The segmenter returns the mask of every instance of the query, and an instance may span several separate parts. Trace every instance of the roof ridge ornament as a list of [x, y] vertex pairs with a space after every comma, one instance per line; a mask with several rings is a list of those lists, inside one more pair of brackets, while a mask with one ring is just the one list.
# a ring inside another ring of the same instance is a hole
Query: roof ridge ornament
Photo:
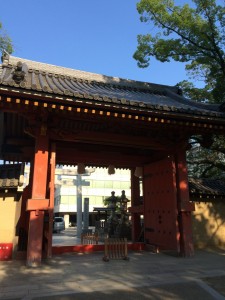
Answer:
[[9, 62], [10, 54], [5, 50], [3, 50], [1, 58], [2, 63], [4, 64], [8, 64]]
[[20, 60], [17, 64], [12, 76], [12, 78], [15, 82], [16, 84], [20, 84], [25, 79], [26, 73], [24, 69], [26, 68], [27, 69], [25, 64], [23, 64]]

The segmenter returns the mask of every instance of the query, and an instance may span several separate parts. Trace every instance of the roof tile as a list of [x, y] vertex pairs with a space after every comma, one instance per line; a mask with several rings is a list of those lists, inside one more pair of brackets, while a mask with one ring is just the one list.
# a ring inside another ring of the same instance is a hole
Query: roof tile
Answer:
[[[0, 79], [0, 83], [5, 86], [25, 89], [47, 93], [54, 93], [56, 98], [59, 95], [71, 96], [73, 101], [77, 101], [73, 98], [92, 99], [97, 101], [108, 102], [129, 106], [133, 106], [147, 109], [178, 113], [179, 112], [194, 115], [212, 116], [216, 117], [225, 118], [225, 113], [219, 110], [219, 105], [209, 105], [188, 100], [181, 96], [178, 88], [174, 87], [118, 78], [76, 70], [51, 65], [28, 60], [11, 56], [5, 57], [1, 66]], [[12, 77], [19, 61], [22, 63], [23, 72], [25, 72], [25, 76], [24, 80], [20, 82], [20, 85], [16, 84]]]
[[24, 165], [22, 164], [2, 164], [4, 165], [0, 165], [0, 189], [17, 188], [17, 187], [22, 185], [23, 183], [21, 180], [21, 175], [23, 175]]

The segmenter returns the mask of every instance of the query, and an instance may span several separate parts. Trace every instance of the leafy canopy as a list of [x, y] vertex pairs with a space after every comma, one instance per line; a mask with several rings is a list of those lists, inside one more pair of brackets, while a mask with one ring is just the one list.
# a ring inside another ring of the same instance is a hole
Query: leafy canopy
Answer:
[[196, 89], [193, 83], [185, 81], [181, 82], [181, 86], [185, 91], [189, 92], [189, 96], [193, 99], [220, 103], [225, 101], [225, 8], [217, 4], [215, 0], [192, 0], [192, 6], [185, 4], [182, 6], [176, 6], [173, 0], [141, 0], [137, 5], [137, 10], [141, 16], [140, 21], [153, 25], [160, 30], [154, 35], [150, 34], [142, 35], [138, 35], [138, 46], [134, 56], [137, 61], [139, 67], [145, 68], [149, 66], [151, 57], [153, 57], [162, 62], [169, 62], [172, 60], [185, 63], [188, 74], [194, 80], [200, 80], [204, 82], [204, 87], [201, 89]]
[[1, 21], [0, 24], [0, 52], [3, 52], [3, 50], [6, 50], [10, 55], [13, 51], [13, 47], [12, 42], [8, 35], [6, 34], [4, 30]]

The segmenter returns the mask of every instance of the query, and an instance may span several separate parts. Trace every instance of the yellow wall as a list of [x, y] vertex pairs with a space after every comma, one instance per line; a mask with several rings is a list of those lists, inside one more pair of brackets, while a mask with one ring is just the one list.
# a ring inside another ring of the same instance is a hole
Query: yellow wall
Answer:
[[225, 201], [221, 201], [219, 202], [207, 203], [201, 202], [195, 204], [195, 210], [193, 213], [193, 231], [194, 243], [196, 248], [204, 248], [217, 247], [225, 249]]
[[0, 192], [0, 243], [13, 243], [13, 251], [17, 251], [18, 236], [16, 236], [16, 229], [20, 214], [21, 210], [21, 197], [18, 202], [17, 200], [16, 202], [16, 194], [10, 193], [4, 193]]

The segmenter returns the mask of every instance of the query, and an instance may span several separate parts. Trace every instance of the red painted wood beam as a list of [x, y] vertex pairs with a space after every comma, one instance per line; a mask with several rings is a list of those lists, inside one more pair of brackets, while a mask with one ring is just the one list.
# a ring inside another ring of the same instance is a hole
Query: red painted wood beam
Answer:
[[186, 257], [190, 257], [194, 256], [194, 250], [192, 230], [192, 225], [191, 212], [194, 211], [194, 204], [190, 202], [189, 195], [188, 177], [186, 161], [186, 155], [185, 150], [181, 149], [176, 155], [176, 160], [175, 158], [176, 164], [177, 185], [178, 205], [178, 218], [180, 234], [180, 255]]
[[[97, 245], [82, 245], [64, 246], [53, 246], [52, 249], [52, 253], [53, 255], [57, 255], [65, 253], [73, 252], [80, 253], [90, 253], [98, 251], [104, 251], [104, 244], [99, 244]], [[128, 243], [127, 246], [128, 246], [128, 250], [133, 251], [141, 251], [145, 250], [145, 244], [143, 243]]]
[[49, 190], [50, 195], [49, 208], [48, 212], [49, 214], [49, 219], [47, 237], [48, 241], [47, 250], [47, 258], [53, 257], [52, 256], [52, 241], [53, 223], [53, 219], [54, 205], [54, 201], [55, 181], [55, 176], [56, 156], [56, 147], [55, 143], [52, 143], [51, 145], [51, 149], [50, 168], [50, 187], [49, 185], [50, 191]]
[[34, 161], [33, 178], [32, 187], [32, 199], [28, 199], [27, 208], [30, 209], [30, 216], [28, 237], [27, 254], [27, 265], [32, 266], [41, 264], [42, 258], [42, 252], [43, 230], [44, 214], [44, 210], [48, 208], [46, 196], [47, 177], [48, 169], [48, 159], [49, 153], [48, 149], [49, 145], [49, 140], [47, 135], [44, 135], [44, 132], [39, 129], [40, 131], [36, 138], [35, 150]]

